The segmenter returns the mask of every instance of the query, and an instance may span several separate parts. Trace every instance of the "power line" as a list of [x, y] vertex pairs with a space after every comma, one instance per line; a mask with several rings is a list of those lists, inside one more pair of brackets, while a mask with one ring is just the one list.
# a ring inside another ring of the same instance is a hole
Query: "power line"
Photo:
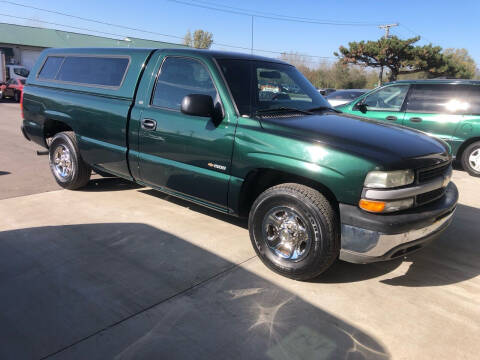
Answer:
[[232, 9], [242, 13], [247, 13], [244, 15], [250, 16], [254, 16], [261, 17], [261, 15], [264, 15], [272, 17], [278, 17], [288, 19], [301, 20], [317, 22], [324, 22], [328, 24], [336, 24], [373, 26], [373, 24], [369, 22], [361, 21], [344, 21], [330, 20], [314, 18], [300, 17], [269, 12], [260, 11], [256, 10], [251, 10], [237, 7], [229, 6], [210, 1], [202, 0], [197, 0], [193, 1], [191, 0], [187, 0], [190, 2], [201, 3], [220, 8]]
[[[0, 16], [6, 16], [6, 17], [39, 22], [51, 25], [74, 29], [79, 30], [88, 31], [88, 32], [114, 36], [121, 38], [117, 40], [122, 40], [129, 37], [128, 36], [120, 34], [101, 31], [80, 27], [52, 22], [25, 17], [16, 16], [4, 13], [0, 13]], [[214, 45], [243, 50], [252, 50], [251, 48], [221, 43], [213, 42]], [[292, 53], [292, 51], [278, 51], [259, 49], [253, 49], [253, 51], [258, 52], [268, 53], [275, 54], [285, 54]], [[334, 59], [333, 57], [329, 57], [314, 55], [302, 54], [302, 56], [313, 58], [326, 59]], [[183, 39], [183, 37], [172, 35], [162, 34], [163, 36], [172, 37]]]
[[306, 18], [288, 16], [284, 15], [270, 13], [254, 12], [247, 10], [239, 8], [229, 7], [222, 5], [210, 5], [197, 3], [193, 3], [185, 1], [179, 0], [168, 0], [168, 1], [188, 6], [202, 8], [222, 12], [236, 14], [238, 15], [251, 16], [268, 19], [282, 21], [316, 24], [322, 25], [345, 26], [378, 26], [378, 23], [343, 22], [331, 20], [326, 20]]
[[423, 36], [417, 32], [414, 31], [408, 27], [403, 24], [401, 26], [411, 33], [415, 35], [415, 36], [419, 36], [423, 39], [431, 43], [432, 43], [432, 41], [428, 39], [424, 36]]
[[82, 17], [75, 15], [58, 11], [46, 9], [24, 4], [14, 2], [10, 1], [0, 0], [0, 2], [5, 3], [16, 6], [33, 9], [39, 11], [45, 12], [72, 18], [99, 24], [135, 31], [168, 37], [180, 39], [183, 39], [183, 37], [155, 32], [132, 27], [129, 27], [124, 25], [111, 23], [94, 19]]
[[33, 21], [39, 22], [52, 25], [59, 26], [60, 26], [73, 29], [86, 31], [96, 33], [113, 36], [120, 37], [125, 40], [126, 36], [114, 33], [100, 31], [88, 29], [86, 28], [69, 25], [61, 24], [53, 22], [49, 22], [47, 21], [24, 17], [16, 16], [9, 14], [0, 13], [0, 16], [6, 16], [6, 17], [19, 19]]
[[[35, 10], [80, 20], [123, 29], [149, 34], [183, 40], [184, 37], [176, 35], [167, 34], [154, 31], [151, 31], [119, 24], [79, 16], [72, 14], [54, 10], [47, 9], [15, 2], [14, 1], [0, 0], [0, 2], [20, 7], [29, 8]], [[85, 28], [62, 24], [51, 22], [41, 20], [9, 15], [4, 14], [0, 14], [1, 15], [25, 20], [36, 21], [57, 26], [59, 26], [96, 33], [114, 36], [125, 38], [126, 36], [108, 32], [93, 30]], [[250, 48], [228, 44], [220, 43], [214, 41], [213, 44], [219, 46], [235, 49], [261, 52], [273, 54], [282, 54], [294, 51], [278, 51], [259, 49], [253, 49], [253, 40]], [[334, 57], [302, 54], [303, 56], [322, 59], [334, 59]]]

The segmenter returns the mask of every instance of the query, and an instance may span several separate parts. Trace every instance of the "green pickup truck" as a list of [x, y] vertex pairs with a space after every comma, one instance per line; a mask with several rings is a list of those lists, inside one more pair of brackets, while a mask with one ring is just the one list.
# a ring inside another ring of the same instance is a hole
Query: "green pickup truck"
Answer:
[[189, 49], [50, 49], [43, 52], [28, 79], [22, 101], [23, 122], [22, 130], [26, 138], [49, 149], [50, 167], [57, 182], [66, 189], [79, 189], [87, 184], [92, 170], [121, 177], [235, 216], [247, 217], [252, 244], [261, 260], [271, 269], [285, 276], [301, 280], [313, 278], [325, 270], [338, 258], [357, 263], [366, 263], [400, 257], [422, 247], [441, 233], [451, 222], [458, 198], [457, 187], [450, 181], [452, 158], [447, 144], [418, 131], [341, 114], [330, 106], [310, 83], [292, 66], [278, 60], [243, 54]]
[[366, 94], [347, 104], [337, 107], [342, 112], [414, 128], [438, 137], [447, 142], [451, 146], [453, 154], [471, 176], [480, 177], [480, 81], [468, 80], [441, 80], [405, 80], [389, 83]]

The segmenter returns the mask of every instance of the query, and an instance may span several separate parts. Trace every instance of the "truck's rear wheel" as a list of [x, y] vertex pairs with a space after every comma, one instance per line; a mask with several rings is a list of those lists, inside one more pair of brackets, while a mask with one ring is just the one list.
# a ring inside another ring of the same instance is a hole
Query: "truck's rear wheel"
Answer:
[[461, 160], [462, 162], [463, 169], [473, 176], [480, 177], [480, 141], [471, 144], [463, 151]]
[[58, 184], [64, 188], [72, 190], [84, 187], [89, 181], [91, 173], [91, 168], [82, 159], [78, 149], [75, 134], [72, 132], [60, 132], [54, 136], [49, 148], [49, 158], [51, 170]]
[[337, 214], [328, 200], [319, 191], [300, 184], [287, 183], [272, 187], [261, 194], [254, 203], [251, 209], [249, 217], [249, 230], [252, 243], [258, 255], [265, 265], [274, 271], [284, 276], [299, 280], [306, 280], [316, 277], [328, 268], [338, 257], [340, 245], [339, 222]]

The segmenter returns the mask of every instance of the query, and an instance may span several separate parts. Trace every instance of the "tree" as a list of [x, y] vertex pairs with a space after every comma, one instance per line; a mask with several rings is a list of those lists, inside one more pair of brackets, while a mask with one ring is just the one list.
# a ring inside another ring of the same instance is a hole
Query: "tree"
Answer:
[[451, 66], [455, 67], [456, 71], [455, 76], [457, 78], [469, 79], [474, 78], [477, 72], [476, 64], [472, 57], [469, 54], [467, 50], [463, 48], [459, 49], [447, 48], [449, 49], [445, 49], [443, 53], [447, 60], [453, 63]]
[[184, 38], [184, 44], [194, 48], [207, 49], [212, 45], [213, 41], [213, 34], [209, 32], [200, 29], [196, 30], [195, 30], [192, 37], [190, 30], [188, 30]]
[[375, 86], [376, 82], [376, 74], [370, 69], [366, 69], [362, 67], [353, 65], [345, 64], [338, 61], [334, 63], [327, 61], [314, 62], [311, 57], [297, 53], [282, 53], [280, 59], [293, 65], [315, 86], [319, 88], [335, 88], [339, 89], [358, 88], [370, 88]]
[[[367, 41], [353, 42], [349, 43], [349, 48], [341, 46], [339, 49], [340, 53], [334, 53], [339, 59], [341, 63], [348, 64], [356, 64], [368, 67], [387, 67], [390, 71], [388, 80], [393, 81], [397, 79], [398, 75], [413, 74], [423, 72], [429, 77], [448, 76], [455, 77], [466, 73], [465, 66], [457, 62], [453, 54], [444, 54], [441, 47], [430, 44], [422, 46], [417, 46], [413, 45], [421, 38], [417, 37], [403, 40], [395, 36], [388, 38], [382, 38], [376, 41]], [[380, 84], [383, 79], [379, 79]]]

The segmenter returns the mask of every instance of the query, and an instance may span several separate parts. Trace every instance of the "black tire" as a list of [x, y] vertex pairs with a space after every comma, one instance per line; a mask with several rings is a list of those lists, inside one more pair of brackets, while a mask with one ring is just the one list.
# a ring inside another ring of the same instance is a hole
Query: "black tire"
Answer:
[[[338, 257], [340, 248], [339, 217], [329, 201], [319, 191], [303, 185], [292, 183], [285, 183], [268, 189], [261, 194], [255, 201], [250, 211], [249, 218], [249, 231], [252, 244], [257, 254], [264, 264], [272, 270], [284, 276], [297, 280], [308, 280], [316, 277], [329, 268]], [[301, 220], [306, 219], [304, 227], [310, 240], [310, 244], [305, 246], [306, 253], [296, 260], [282, 258], [267, 243], [265, 225], [269, 215], [277, 209], [283, 209], [287, 208], [297, 214]]]
[[13, 96], [15, 102], [20, 102], [20, 93], [17, 91], [15, 91], [14, 96], [14, 98]]
[[[63, 188], [72, 190], [84, 187], [89, 181], [91, 174], [91, 169], [89, 165], [85, 163], [81, 157], [78, 147], [75, 134], [72, 132], [60, 132], [55, 135], [52, 140], [49, 149], [49, 157], [50, 167], [56, 181]], [[70, 171], [66, 172], [64, 177], [60, 175], [55, 163], [56, 154], [56, 150], [68, 152], [69, 160], [70, 158], [71, 167]]]
[[[471, 155], [480, 154], [480, 141], [471, 144], [463, 151], [461, 159], [462, 166], [464, 170], [468, 172], [471, 176], [480, 177], [480, 172], [479, 167], [474, 168], [472, 163], [471, 165], [471, 158], [470, 160]], [[480, 161], [480, 157], [478, 161], [479, 163]]]

